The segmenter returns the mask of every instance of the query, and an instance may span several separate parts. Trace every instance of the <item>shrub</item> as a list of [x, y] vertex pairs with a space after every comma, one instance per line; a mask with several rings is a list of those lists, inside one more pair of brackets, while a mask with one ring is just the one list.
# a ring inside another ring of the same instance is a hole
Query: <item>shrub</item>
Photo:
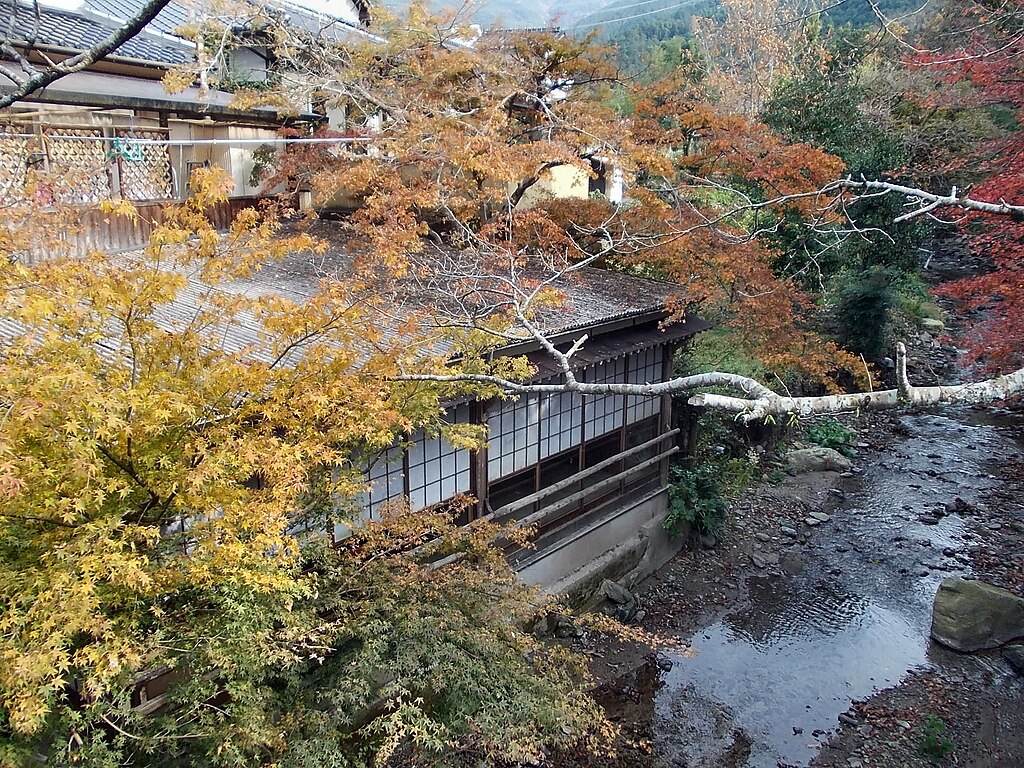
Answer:
[[918, 745], [918, 753], [934, 764], [951, 754], [954, 748], [954, 744], [946, 735], [947, 725], [943, 719], [933, 714], [925, 714], [924, 719], [924, 730]]
[[835, 314], [838, 340], [841, 345], [851, 351], [872, 358], [880, 358], [886, 349], [888, 332], [892, 311], [896, 304], [896, 296], [891, 287], [888, 272], [880, 269], [871, 269], [852, 277], [839, 287]]
[[854, 452], [852, 446], [854, 433], [835, 419], [827, 418], [816, 422], [808, 428], [808, 439], [815, 444], [822, 447], [830, 448], [839, 452], [846, 456], [852, 456]]
[[671, 469], [672, 480], [669, 490], [669, 506], [664, 526], [674, 536], [680, 535], [687, 524], [691, 526], [694, 535], [707, 534], [719, 536], [723, 533], [728, 503], [725, 496], [719, 467], [714, 464], [705, 464], [692, 468], [676, 466]]

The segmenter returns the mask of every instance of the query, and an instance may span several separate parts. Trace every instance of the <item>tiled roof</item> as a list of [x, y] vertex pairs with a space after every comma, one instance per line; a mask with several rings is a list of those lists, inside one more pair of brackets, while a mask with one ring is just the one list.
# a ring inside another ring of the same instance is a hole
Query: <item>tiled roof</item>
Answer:
[[[555, 285], [568, 297], [565, 302], [536, 321], [550, 338], [573, 332], [588, 332], [592, 337], [574, 359], [577, 365], [618, 357], [636, 349], [688, 337], [709, 327], [705, 321], [693, 317], [659, 331], [655, 322], [664, 316], [665, 299], [679, 291], [676, 285], [588, 267], [578, 272], [572, 281]], [[355, 251], [347, 245], [348, 237], [338, 237], [338, 224], [320, 221], [313, 226], [312, 233], [331, 242], [324, 254], [298, 251], [270, 263], [252, 275], [217, 285], [216, 292], [253, 298], [274, 296], [300, 303], [318, 293], [324, 280], [345, 280], [350, 274]], [[267, 350], [259, 351], [266, 332], [260, 319], [246, 311], [207, 325], [204, 332], [226, 352], [248, 354], [269, 361]], [[380, 317], [380, 326], [391, 341], [400, 338], [399, 323], [413, 312], [429, 313], [430, 304], [439, 300], [440, 292], [419, 293], [412, 287], [381, 279], [381, 288], [389, 293], [388, 317]], [[153, 319], [162, 328], [179, 331], [193, 324], [197, 308], [209, 305], [210, 287], [193, 278], [171, 303], [157, 307]], [[538, 377], [558, 373], [543, 353], [529, 356], [538, 366]], [[0, 339], [20, 335], [25, 329], [0, 317]], [[426, 353], [448, 355], [452, 350], [448, 341], [436, 341]], [[531, 346], [515, 344], [506, 348], [510, 354], [529, 353]], [[111, 257], [131, 261], [143, 255], [134, 251]], [[300, 358], [304, 351], [297, 347], [283, 362], [287, 364]], [[111, 345], [101, 344], [112, 358], [123, 353]]]
[[[63, 10], [39, 5], [37, 9], [16, 0], [0, 0], [0, 18], [4, 18], [4, 32], [14, 43], [29, 43], [42, 48], [85, 50], [102, 41], [117, 27], [117, 23], [89, 17], [82, 13]], [[142, 34], [126, 42], [114, 52], [113, 56], [173, 66], [190, 62], [193, 57], [192, 47], [183, 40], [165, 40]]]
[[[115, 21], [126, 19], [137, 14], [142, 8], [144, 4], [143, 0], [85, 0], [83, 10], [87, 13]], [[153, 21], [147, 26], [146, 30], [162, 35], [175, 36], [175, 31], [185, 25], [188, 21], [189, 16], [188, 9], [183, 5], [173, 2], [164, 7]]]
[[[105, 38], [124, 21], [138, 14], [145, 4], [145, 0], [84, 0], [80, 9], [74, 11], [38, 5], [38, 18], [34, 6], [26, 0], [0, 0], [0, 19], [12, 18], [10, 39], [16, 43], [31, 43], [41, 48], [88, 49]], [[172, 0], [142, 32], [118, 48], [111, 56], [148, 62], [163, 66], [174, 66], [191, 62], [194, 57], [194, 44], [175, 33], [189, 22], [189, 9], [184, 5]], [[248, 0], [252, 9], [267, 8], [281, 12], [288, 23], [309, 33], [334, 37], [362, 31], [359, 26], [341, 18], [311, 10], [288, 0]], [[352, 0], [358, 13], [368, 19], [369, 7], [365, 0]], [[8, 35], [5, 26], [0, 34]], [[240, 14], [239, 23], [245, 21]]]
[[[283, 14], [283, 20], [308, 32], [316, 34], [324, 30], [340, 26], [350, 30], [354, 25], [343, 19], [307, 8], [288, 0], [246, 0], [246, 2], [220, 9], [214, 16], [222, 20], [229, 18], [224, 14], [232, 14], [240, 24], [262, 10]], [[125, 19], [138, 13], [145, 4], [146, 0], [84, 0], [83, 13], [112, 20]], [[175, 36], [176, 31], [188, 23], [190, 14], [187, 6], [172, 0], [146, 29], [160, 35]], [[360, 6], [356, 3], [357, 12]], [[243, 12], [248, 8], [250, 13]]]
[[[665, 316], [664, 307], [669, 297], [679, 292], [679, 286], [665, 282], [632, 276], [599, 268], [586, 268], [553, 285], [566, 299], [534, 319], [550, 337], [610, 324], [620, 320], [638, 319], [651, 320]], [[324, 279], [345, 280], [351, 273], [352, 262], [358, 251], [335, 222], [320, 220], [310, 230], [311, 234], [330, 243], [325, 253], [294, 252], [279, 260], [268, 264], [250, 277], [219, 286], [221, 290], [248, 296], [278, 296], [301, 302], [315, 294]], [[451, 292], [442, 278], [425, 289], [421, 284], [407, 280], [396, 285], [390, 280], [384, 287], [392, 301], [391, 312], [396, 318], [442, 305]], [[231, 330], [230, 346], [241, 348], [256, 341], [258, 337], [257, 327], [236, 327]], [[444, 347], [432, 350], [439, 354], [447, 352]]]

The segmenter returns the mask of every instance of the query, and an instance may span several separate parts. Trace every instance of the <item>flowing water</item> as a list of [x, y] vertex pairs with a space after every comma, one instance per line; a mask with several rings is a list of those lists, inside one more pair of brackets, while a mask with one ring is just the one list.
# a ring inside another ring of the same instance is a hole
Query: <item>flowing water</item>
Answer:
[[959, 515], [943, 516], [938, 524], [924, 525], [918, 517], [959, 498], [970, 504], [997, 481], [990, 473], [994, 460], [1021, 453], [1024, 424], [1019, 417], [964, 413], [910, 415], [900, 419], [907, 436], [897, 441], [890, 452], [852, 483], [830, 522], [815, 531], [806, 544], [785, 554], [788, 576], [750, 578], [749, 599], [690, 638], [696, 655], [672, 657], [672, 668], [664, 673], [654, 701], [654, 758], [657, 765], [697, 768], [724, 766], [770, 767], [807, 765], [853, 700], [898, 683], [910, 670], [948, 661], [949, 654], [929, 643], [931, 603], [940, 580], [953, 573], [970, 575], [966, 557], [960, 552], [974, 537]]

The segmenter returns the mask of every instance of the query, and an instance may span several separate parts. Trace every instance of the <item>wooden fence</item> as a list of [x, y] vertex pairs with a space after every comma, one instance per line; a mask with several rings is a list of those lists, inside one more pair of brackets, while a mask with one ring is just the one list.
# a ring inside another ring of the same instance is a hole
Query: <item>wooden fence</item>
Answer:
[[[133, 219], [125, 215], [106, 213], [95, 208], [83, 209], [77, 229], [65, 233], [65, 240], [72, 244], [73, 252], [80, 255], [97, 250], [113, 252], [142, 248], [147, 244], [154, 229], [163, 221], [168, 202], [135, 203], [139, 218]], [[207, 216], [219, 230], [227, 229], [240, 211], [258, 205], [259, 197], [245, 197], [231, 198], [208, 209]]]

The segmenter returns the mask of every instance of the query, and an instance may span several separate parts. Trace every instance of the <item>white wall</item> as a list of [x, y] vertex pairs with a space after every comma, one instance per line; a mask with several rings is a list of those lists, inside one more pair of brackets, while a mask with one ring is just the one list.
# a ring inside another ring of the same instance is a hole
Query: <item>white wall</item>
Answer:
[[359, 23], [358, 13], [354, 4], [348, 0], [292, 0], [296, 4], [322, 14], [345, 20], [355, 24]]

